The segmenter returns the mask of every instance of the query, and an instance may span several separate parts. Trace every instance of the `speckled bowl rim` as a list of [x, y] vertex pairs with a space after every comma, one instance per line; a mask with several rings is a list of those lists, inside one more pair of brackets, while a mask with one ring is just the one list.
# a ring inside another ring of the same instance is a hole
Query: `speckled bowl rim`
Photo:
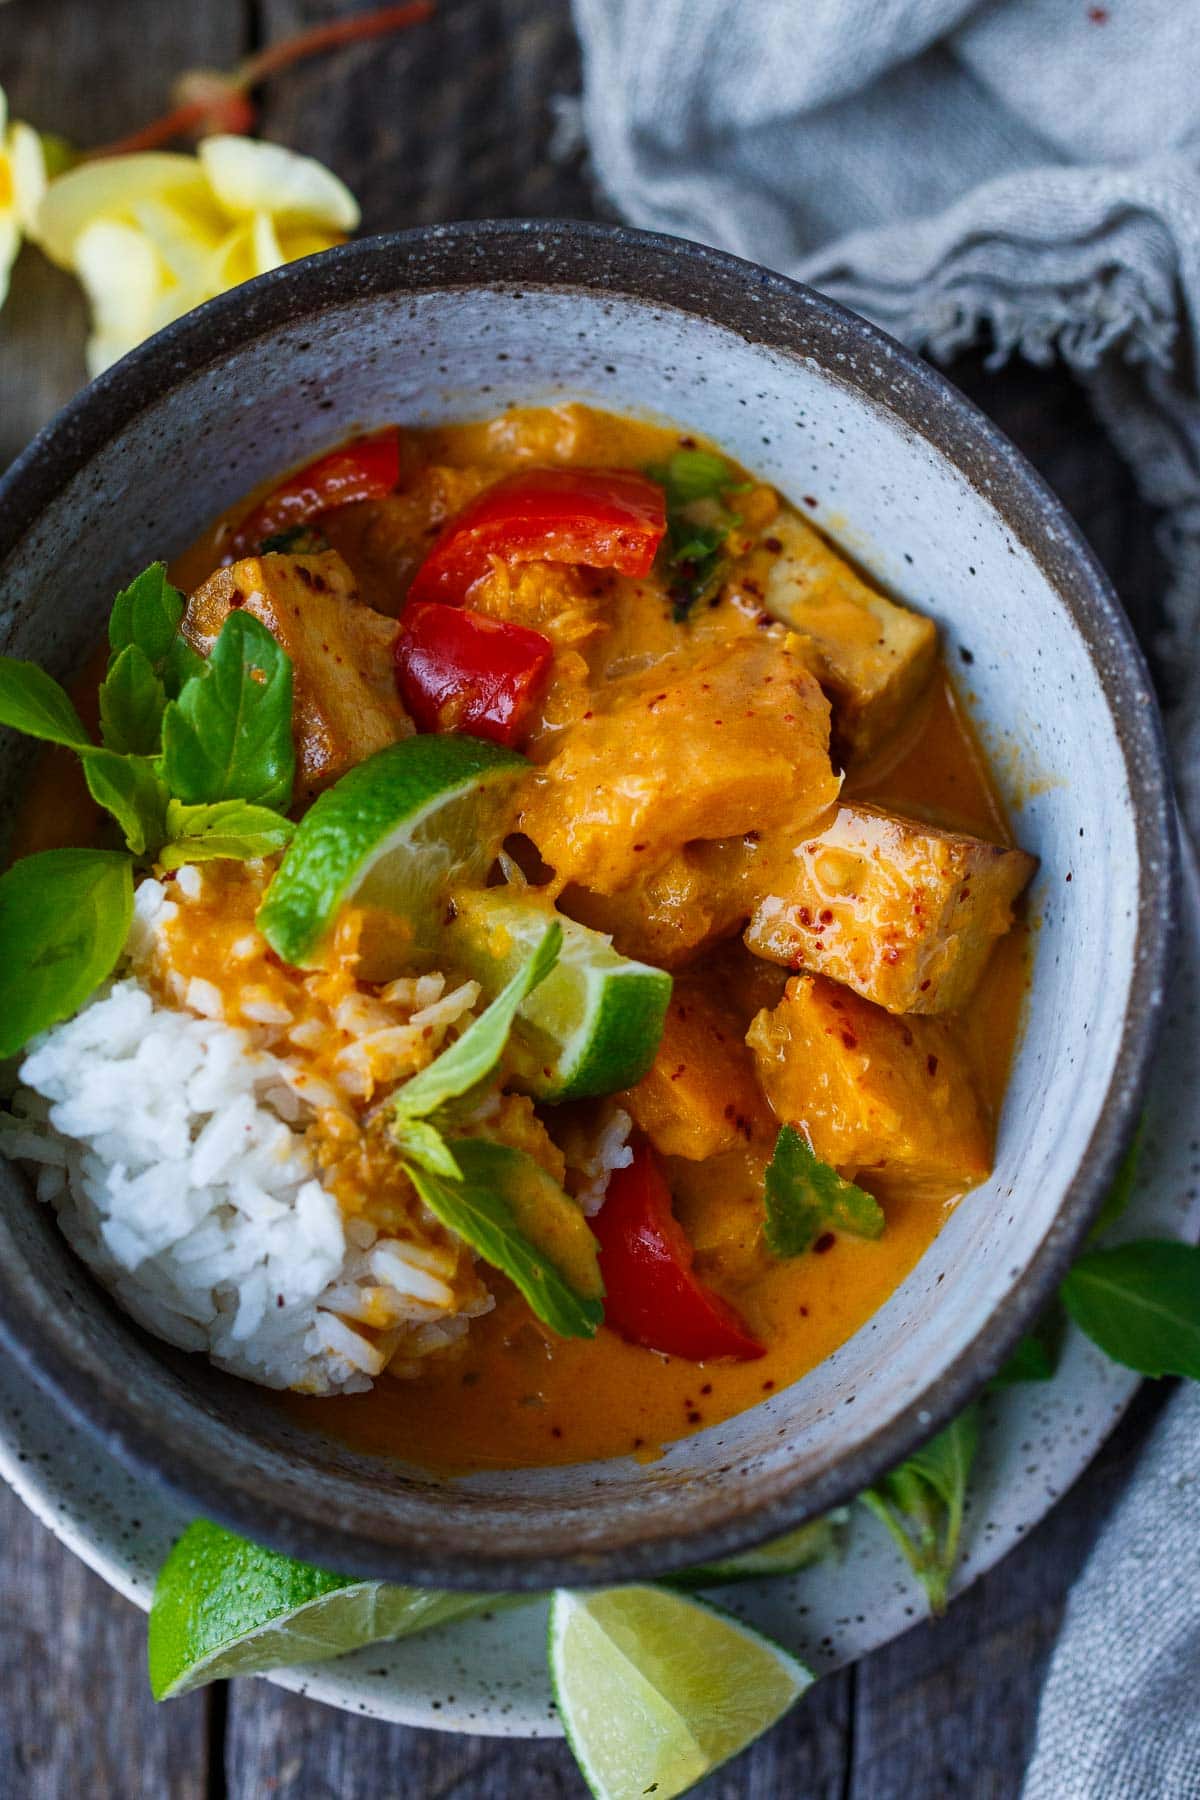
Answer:
[[[0, 562], [8, 557], [67, 483], [143, 410], [179, 383], [264, 334], [358, 300], [464, 286], [505, 293], [539, 288], [609, 294], [700, 319], [782, 353], [814, 355], [830, 377], [894, 415], [975, 486], [1002, 516], [1071, 614], [1105, 695], [1124, 759], [1139, 852], [1138, 925], [1122, 1041], [1100, 1116], [1056, 1217], [1034, 1258], [954, 1362], [910, 1404], [850, 1453], [772, 1502], [741, 1501], [719, 1524], [585, 1556], [525, 1557], [414, 1553], [300, 1511], [266, 1482], [232, 1479], [174, 1441], [167, 1468], [154, 1421], [74, 1359], [0, 1260], [0, 1343], [38, 1386], [139, 1475], [174, 1492], [184, 1504], [286, 1551], [348, 1571], [449, 1586], [522, 1589], [637, 1579], [741, 1551], [851, 1498], [951, 1419], [989, 1379], [1053, 1293], [1100, 1206], [1135, 1124], [1158, 1033], [1178, 901], [1178, 847], [1162, 724], [1148, 671], [1128, 621], [1096, 557], [1056, 497], [1005, 436], [944, 376], [864, 319], [802, 285], [730, 255], [665, 235], [594, 223], [529, 220], [453, 224], [360, 240], [262, 276], [173, 323], [83, 390], [33, 441], [0, 483]], [[848, 340], [871, 355], [852, 368], [843, 349]]]

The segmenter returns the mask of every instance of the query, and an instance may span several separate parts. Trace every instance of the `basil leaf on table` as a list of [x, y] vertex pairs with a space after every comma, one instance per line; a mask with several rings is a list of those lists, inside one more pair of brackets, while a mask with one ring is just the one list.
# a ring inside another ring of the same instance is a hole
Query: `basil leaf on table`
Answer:
[[426, 1119], [449, 1101], [460, 1097], [489, 1076], [498, 1064], [520, 1005], [556, 964], [562, 941], [562, 926], [555, 920], [547, 929], [536, 949], [481, 1015], [450, 1046], [403, 1086], [392, 1102], [393, 1132], [399, 1141], [410, 1121]]
[[163, 720], [163, 771], [173, 797], [192, 805], [240, 798], [283, 811], [290, 803], [295, 764], [291, 727], [293, 682], [290, 659], [263, 625], [250, 614], [238, 610], [228, 616], [202, 670], [187, 681], [177, 700], [168, 703]]
[[162, 720], [166, 702], [165, 688], [146, 654], [132, 642], [116, 655], [99, 690], [101, 734], [105, 746], [114, 752], [149, 756], [157, 754], [160, 746]]
[[1145, 1240], [1087, 1252], [1072, 1266], [1061, 1287], [1062, 1300], [1071, 1319], [1113, 1360], [1146, 1376], [1180, 1375], [1200, 1380], [1200, 1247], [1172, 1241]]
[[128, 849], [136, 856], [153, 855], [163, 840], [165, 833], [165, 814], [168, 796], [154, 759], [91, 747], [81, 756], [85, 777], [92, 798], [115, 818], [123, 833]]
[[73, 748], [88, 746], [91, 741], [74, 705], [61, 685], [36, 664], [9, 657], [0, 657], [0, 724], [41, 740]]
[[859, 1497], [885, 1526], [926, 1591], [932, 1613], [939, 1614], [945, 1610], [950, 1578], [957, 1563], [968, 1481], [978, 1445], [979, 1411], [974, 1404], [897, 1468]]
[[824, 1231], [833, 1229], [872, 1239], [879, 1237], [884, 1229], [884, 1214], [875, 1198], [840, 1175], [817, 1157], [802, 1132], [787, 1124], [779, 1132], [772, 1159], [766, 1171], [764, 1236], [770, 1253], [781, 1259], [804, 1254]]
[[114, 969], [127, 935], [134, 905], [131, 858], [120, 853], [83, 849], [58, 849], [23, 858], [0, 876], [0, 939], [5, 951], [0, 963], [0, 1056], [12, 1056], [34, 1035], [75, 1013]]
[[1124, 1215], [1133, 1197], [1145, 1138], [1146, 1120], [1143, 1114], [1101, 1207], [1100, 1212], [1088, 1236], [1089, 1246]]
[[1027, 1382], [1049, 1381], [1056, 1373], [1061, 1356], [1066, 1320], [1061, 1303], [1055, 1299], [1030, 1330], [1019, 1341], [990, 1384], [992, 1388], [1001, 1388]]
[[[539, 1164], [522, 1152], [487, 1140], [456, 1139], [452, 1150], [462, 1173], [458, 1180], [436, 1173], [412, 1160], [405, 1168], [420, 1198], [438, 1219], [514, 1283], [537, 1317], [562, 1337], [593, 1337], [603, 1319], [602, 1290], [596, 1258], [597, 1246], [580, 1211]], [[590, 1254], [582, 1243], [590, 1239]]]
[[274, 810], [238, 799], [210, 804], [188, 805], [172, 799], [167, 804], [165, 818], [165, 843], [156, 859], [166, 870], [174, 869], [185, 863], [224, 858], [244, 860], [267, 856], [286, 847], [296, 829], [292, 822]]
[[136, 646], [158, 673], [172, 650], [185, 609], [184, 595], [167, 580], [166, 564], [160, 561], [143, 570], [114, 600], [109, 619], [109, 643], [113, 652], [120, 653], [130, 646]]

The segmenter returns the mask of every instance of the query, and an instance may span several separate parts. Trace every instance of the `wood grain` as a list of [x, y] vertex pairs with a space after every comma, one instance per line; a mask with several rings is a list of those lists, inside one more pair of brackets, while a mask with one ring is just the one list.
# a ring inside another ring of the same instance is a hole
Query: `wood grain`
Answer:
[[[260, 1683], [233, 1683], [226, 1700], [205, 1694], [155, 1710], [145, 1689], [144, 1623], [0, 1490], [0, 1800], [217, 1799], [264, 1800], [554, 1800], [583, 1793], [565, 1746], [447, 1737], [338, 1714]], [[939, 1800], [944, 1795], [999, 1800], [1016, 1795], [1064, 1594], [1126, 1476], [1157, 1398], [1145, 1396], [1085, 1478], [1020, 1548], [937, 1623], [922, 1625], [850, 1671], [822, 1682], [776, 1730], [704, 1787], [710, 1800]], [[436, 21], [385, 44], [357, 46], [279, 77], [261, 98], [264, 133], [328, 160], [362, 199], [365, 230], [388, 230], [444, 218], [601, 212], [579, 156], [553, 161], [554, 96], [578, 87], [577, 57], [565, 0], [442, 0]], [[91, 143], [126, 131], [161, 108], [172, 77], [189, 65], [229, 66], [247, 46], [355, 7], [354, 0], [195, 0], [185, 7], [135, 0], [100, 9], [93, 0], [14, 0], [0, 9], [0, 71], [15, 114]], [[957, 363], [953, 376], [1029, 453], [1087, 530], [1147, 642], [1156, 627], [1161, 568], [1149, 516], [1069, 377], [1020, 365], [996, 374], [978, 354]], [[0, 464], [12, 457], [82, 381], [83, 306], [74, 283], [26, 251], [0, 322]]]

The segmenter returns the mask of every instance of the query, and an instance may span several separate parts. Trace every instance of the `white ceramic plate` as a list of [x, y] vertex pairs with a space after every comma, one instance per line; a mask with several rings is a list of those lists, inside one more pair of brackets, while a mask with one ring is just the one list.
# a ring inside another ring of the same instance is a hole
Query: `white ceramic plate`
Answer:
[[[560, 1736], [545, 1670], [545, 1605], [535, 1602], [390, 1646], [375, 1646], [332, 1664], [270, 1676], [277, 1684], [350, 1711], [410, 1725], [501, 1736]], [[1085, 1469], [1126, 1406], [1138, 1383], [1072, 1331], [1054, 1382], [1016, 1387], [985, 1402], [985, 1424], [954, 1591], [962, 1591], [1020, 1541]], [[17, 1381], [10, 1364], [0, 1360], [0, 1473], [50, 1530], [118, 1591], [146, 1610], [158, 1565], [190, 1515], [141, 1487], [114, 1461]], [[789, 1578], [722, 1589], [722, 1602], [825, 1673], [904, 1633], [921, 1609], [888, 1537], [862, 1509], [854, 1509], [844, 1557]], [[1200, 1042], [1195, 1025], [1200, 999], [1200, 880], [1193, 855], [1185, 847], [1183, 914], [1178, 966], [1151, 1094], [1141, 1180], [1122, 1235], [1200, 1235], [1200, 1195], [1194, 1190], [1189, 1139], [1200, 1076]]]

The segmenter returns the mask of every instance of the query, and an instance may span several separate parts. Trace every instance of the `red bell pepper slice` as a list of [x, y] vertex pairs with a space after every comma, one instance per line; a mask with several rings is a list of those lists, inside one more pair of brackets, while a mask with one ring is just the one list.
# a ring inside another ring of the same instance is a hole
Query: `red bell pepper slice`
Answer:
[[727, 1356], [747, 1361], [764, 1355], [764, 1347], [753, 1338], [733, 1307], [707, 1287], [693, 1274], [693, 1250], [671, 1209], [671, 1197], [659, 1160], [649, 1145], [637, 1147], [632, 1164], [612, 1173], [603, 1207], [590, 1224], [600, 1245], [599, 1266], [606, 1290], [605, 1321], [627, 1339], [664, 1353], [695, 1361]]
[[409, 603], [404, 612], [394, 651], [397, 686], [403, 702], [419, 729], [426, 732], [465, 732], [511, 748], [520, 743], [527, 733], [553, 658], [553, 645], [542, 633], [463, 608], [434, 603]]
[[382, 498], [396, 488], [400, 473], [400, 429], [393, 428], [349, 442], [304, 467], [275, 490], [239, 524], [230, 543], [235, 557], [253, 553], [266, 540], [286, 530], [305, 525], [334, 508], [364, 500]]
[[487, 574], [494, 556], [509, 564], [543, 561], [611, 568], [630, 576], [648, 575], [666, 528], [665, 495], [662, 486], [633, 471], [560, 467], [516, 471], [485, 490], [447, 525], [418, 569], [410, 589], [412, 600], [461, 603], [479, 578]]

